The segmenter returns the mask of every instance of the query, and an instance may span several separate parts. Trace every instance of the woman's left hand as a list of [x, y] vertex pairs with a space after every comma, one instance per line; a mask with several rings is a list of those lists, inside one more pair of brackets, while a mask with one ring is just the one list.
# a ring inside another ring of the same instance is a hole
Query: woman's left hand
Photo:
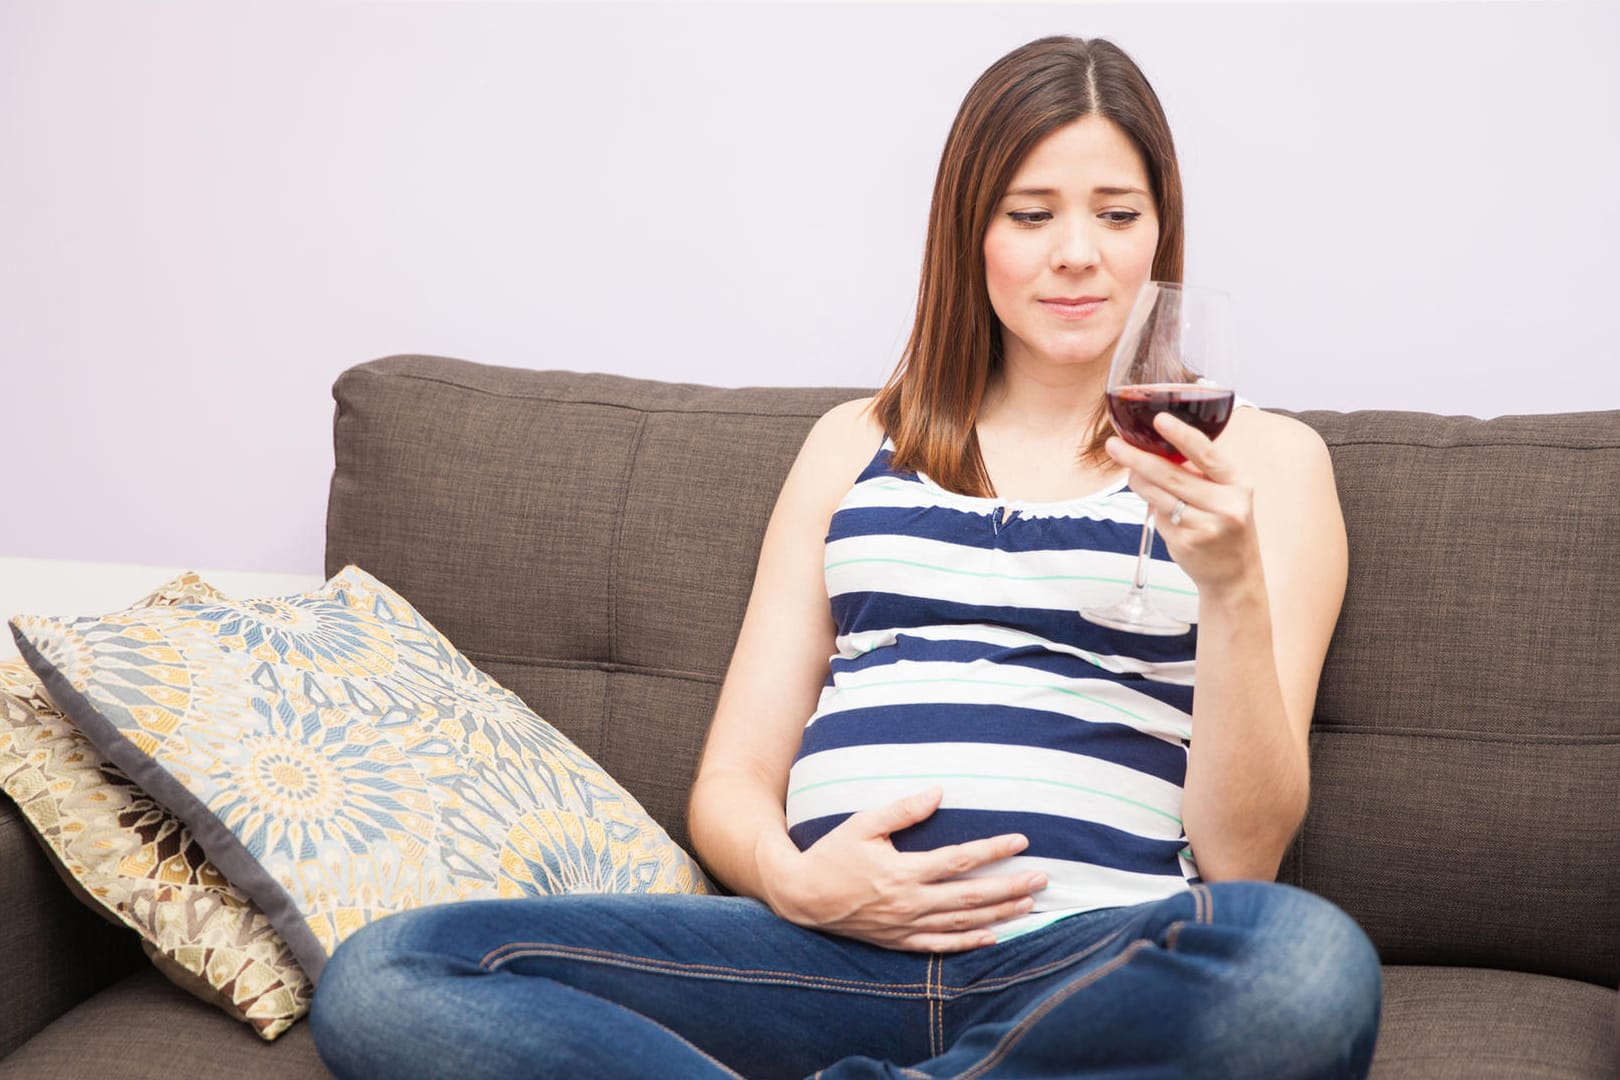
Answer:
[[1106, 450], [1117, 463], [1129, 469], [1128, 485], [1144, 499], [1155, 514], [1156, 526], [1176, 563], [1205, 591], [1238, 584], [1260, 568], [1259, 542], [1254, 523], [1253, 492], [1221, 449], [1200, 431], [1165, 412], [1155, 416], [1155, 430], [1187, 458], [1183, 465], [1130, 445], [1116, 435], [1107, 440]]

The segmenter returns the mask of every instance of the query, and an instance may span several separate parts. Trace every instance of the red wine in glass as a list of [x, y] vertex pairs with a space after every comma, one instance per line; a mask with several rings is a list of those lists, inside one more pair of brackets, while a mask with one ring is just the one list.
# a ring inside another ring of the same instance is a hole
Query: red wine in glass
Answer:
[[1119, 386], [1107, 392], [1108, 408], [1114, 424], [1120, 435], [1129, 443], [1178, 463], [1185, 461], [1184, 455], [1157, 433], [1153, 426], [1154, 415], [1161, 412], [1168, 412], [1213, 439], [1223, 430], [1231, 416], [1235, 393], [1227, 388], [1191, 383], [1162, 383]]
[[[1111, 358], [1105, 386], [1106, 402], [1115, 428], [1128, 443], [1181, 465], [1186, 458], [1154, 430], [1153, 419], [1159, 412], [1169, 412], [1213, 439], [1223, 431], [1233, 411], [1230, 317], [1230, 298], [1224, 293], [1171, 282], [1146, 281], [1134, 301]], [[1158, 611], [1148, 597], [1147, 586], [1157, 522], [1150, 506], [1146, 507], [1134, 571], [1124, 595], [1111, 604], [1082, 606], [1079, 614], [1088, 621], [1119, 631], [1155, 635], [1187, 634], [1193, 624]]]

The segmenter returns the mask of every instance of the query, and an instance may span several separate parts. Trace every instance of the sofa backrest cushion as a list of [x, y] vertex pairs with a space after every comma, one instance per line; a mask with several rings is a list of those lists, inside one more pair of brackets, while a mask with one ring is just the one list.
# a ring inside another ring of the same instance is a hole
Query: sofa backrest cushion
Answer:
[[[1389, 961], [1488, 965], [1569, 975], [1613, 986], [1620, 971], [1620, 675], [1614, 626], [1620, 611], [1620, 413], [1479, 420], [1390, 412], [1301, 414], [1331, 445], [1351, 543], [1351, 582], [1322, 682], [1313, 734], [1313, 806], [1281, 876], [1335, 900], [1362, 922]], [[339, 377], [326, 563], [329, 573], [355, 562], [400, 592], [466, 653], [596, 758], [684, 845], [686, 793], [752, 582], [759, 543], [778, 488], [810, 424], [835, 403], [866, 395], [862, 389], [720, 389], [609, 376], [502, 368], [407, 355], [361, 364]]]
[[565, 733], [630, 790], [678, 843], [688, 844], [684, 802], [745, 606], [760, 542], [778, 489], [811, 424], [832, 405], [863, 395], [860, 390], [728, 390], [600, 375], [509, 369], [427, 357], [394, 357], [354, 367], [337, 379], [334, 471], [327, 524], [327, 572], [353, 561], [400, 592], [471, 660]]
[[1312, 737], [1312, 807], [1284, 875], [1342, 905], [1368, 929], [1387, 960], [1505, 967], [1573, 976], [1613, 986], [1620, 977], [1620, 411], [1487, 419], [1398, 412], [1301, 413], [1330, 446], [1351, 547], [1348, 589], [1319, 690]]

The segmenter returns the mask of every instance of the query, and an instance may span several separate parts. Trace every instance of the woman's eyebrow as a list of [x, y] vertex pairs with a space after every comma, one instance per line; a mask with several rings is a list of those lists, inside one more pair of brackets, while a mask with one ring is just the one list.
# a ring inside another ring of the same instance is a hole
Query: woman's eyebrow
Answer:
[[[1099, 186], [1092, 189], [1092, 194], [1114, 196], [1135, 195], [1147, 197], [1150, 193], [1143, 189], [1132, 186]], [[1057, 189], [1049, 187], [1022, 187], [1008, 190], [1004, 197], [1049, 197], [1059, 194]]]

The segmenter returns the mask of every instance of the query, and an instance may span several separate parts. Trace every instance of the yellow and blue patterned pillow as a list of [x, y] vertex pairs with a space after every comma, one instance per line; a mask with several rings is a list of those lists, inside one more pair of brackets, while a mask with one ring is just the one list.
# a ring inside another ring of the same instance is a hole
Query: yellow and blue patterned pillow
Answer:
[[[46, 696], [40, 682], [20, 659], [0, 662], [0, 789], [12, 798], [76, 896], [103, 917], [133, 930], [156, 967], [176, 984], [249, 1025], [266, 1041], [276, 1038], [307, 1012], [314, 990], [288, 948], [253, 902], [219, 873], [183, 825], [98, 753]], [[165, 584], [134, 607], [213, 603], [226, 598], [190, 571]]]
[[338, 943], [363, 924], [393, 912], [446, 901], [570, 892], [706, 892], [702, 872], [630, 795], [574, 744], [472, 664], [399, 595], [352, 565], [312, 593], [281, 598], [145, 609], [70, 620], [21, 616], [11, 622], [20, 648], [53, 699], [99, 750], [185, 823], [218, 869], [261, 907], [312, 981]]

